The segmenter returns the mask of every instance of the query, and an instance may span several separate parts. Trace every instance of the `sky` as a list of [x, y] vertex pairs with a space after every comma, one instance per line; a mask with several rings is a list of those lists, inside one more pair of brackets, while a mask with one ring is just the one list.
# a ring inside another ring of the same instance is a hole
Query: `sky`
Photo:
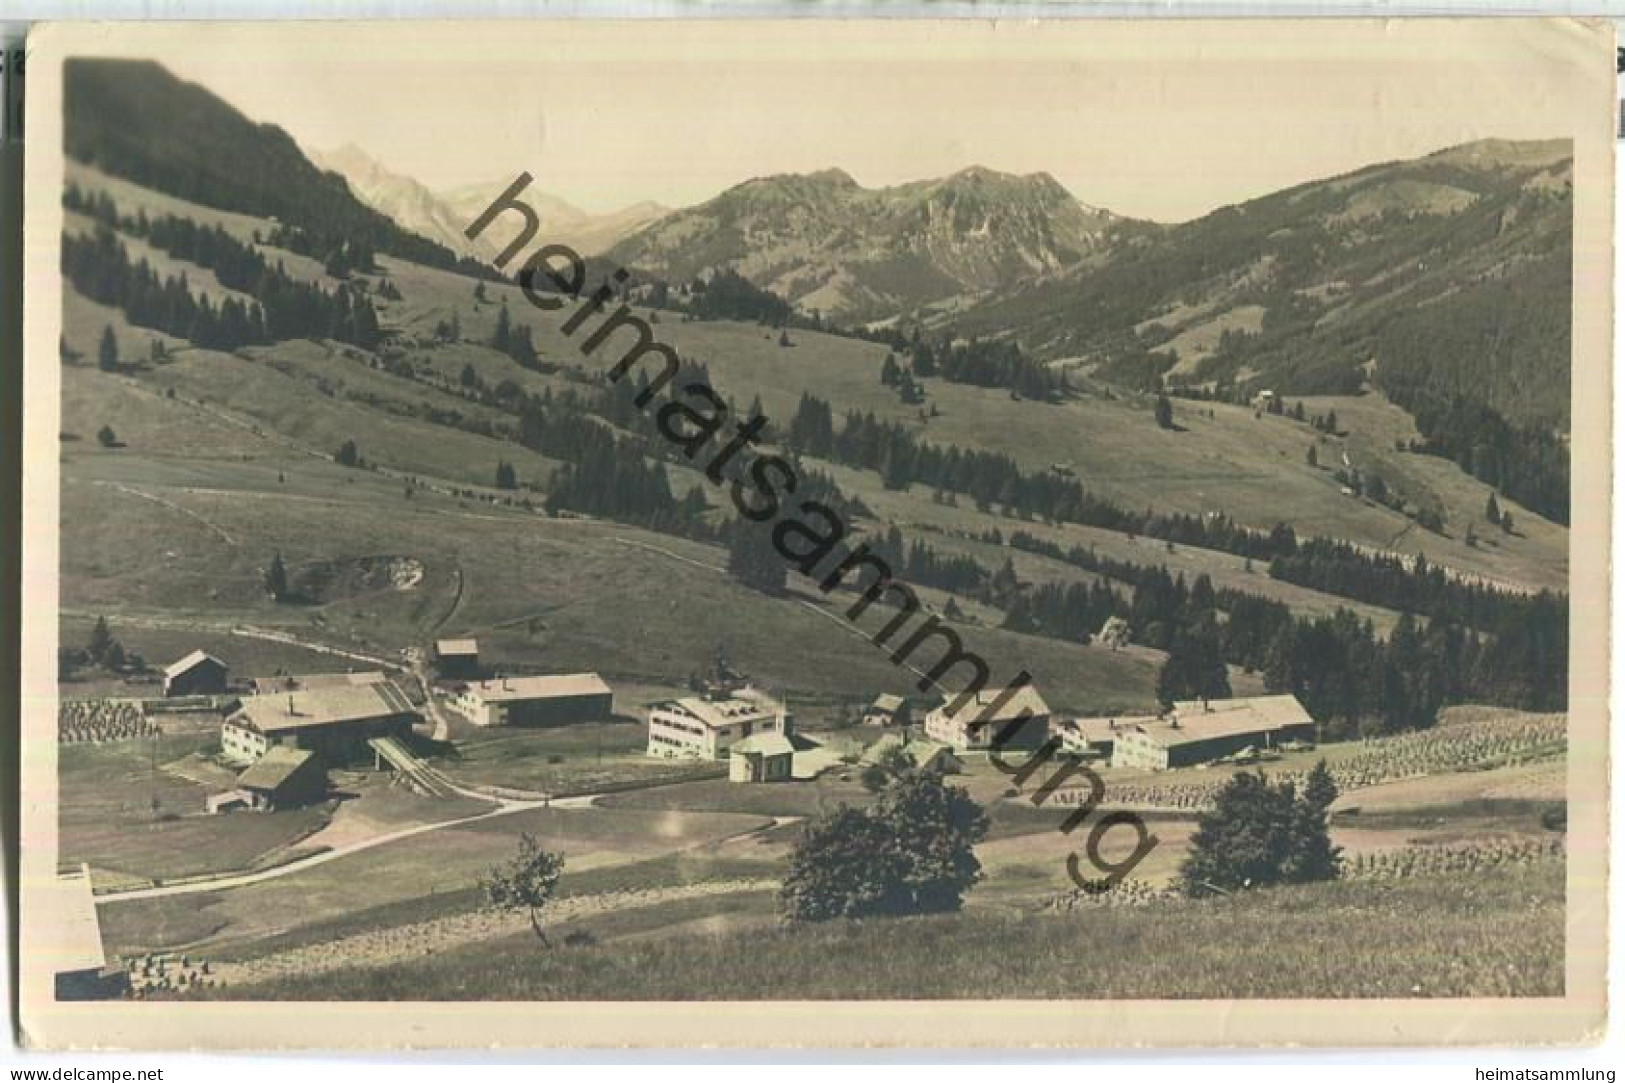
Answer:
[[1173, 27], [1156, 37], [1118, 23], [1056, 29], [964, 22], [937, 34], [896, 24], [802, 24], [465, 25], [399, 35], [321, 30], [320, 37], [276, 44], [229, 33], [213, 41], [163, 38], [144, 50], [257, 119], [281, 125], [304, 146], [326, 150], [352, 142], [390, 168], [434, 188], [503, 182], [528, 169], [542, 188], [596, 213], [647, 199], [673, 207], [697, 203], [751, 177], [840, 167], [868, 188], [942, 176], [975, 164], [1012, 173], [1049, 172], [1082, 201], [1125, 215], [1173, 223], [1295, 184], [1480, 138], [1548, 138], [1572, 135], [1572, 91], [1560, 85], [1572, 40], [1482, 25], [1432, 37], [1417, 24], [1319, 23], [1314, 32], [1202, 23], [1200, 33]]

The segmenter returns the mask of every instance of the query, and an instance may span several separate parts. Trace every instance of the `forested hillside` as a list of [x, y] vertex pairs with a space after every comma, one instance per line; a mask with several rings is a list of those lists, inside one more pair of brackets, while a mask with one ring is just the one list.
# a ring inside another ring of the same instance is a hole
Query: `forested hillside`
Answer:
[[1167, 384], [1244, 402], [1261, 388], [1289, 394], [1352, 394], [1375, 385], [1414, 415], [1428, 450], [1455, 460], [1475, 476], [1559, 522], [1568, 520], [1567, 455], [1559, 440], [1569, 424], [1572, 209], [1570, 144], [1488, 141], [1297, 187], [1229, 208], [1117, 249], [1107, 261], [1084, 265], [981, 305], [952, 323], [957, 333], [1011, 334], [1040, 357], [1079, 359], [1103, 378], [1147, 390]]
[[287, 248], [320, 258], [347, 244], [389, 253], [431, 266], [488, 275], [486, 267], [399, 227], [393, 220], [361, 204], [337, 174], [323, 173], [308, 161], [290, 136], [274, 125], [254, 123], [206, 89], [181, 80], [151, 60], [73, 59], [65, 62], [64, 85], [65, 144], [68, 156], [148, 187], [215, 208], [277, 219], [285, 227], [280, 238]]

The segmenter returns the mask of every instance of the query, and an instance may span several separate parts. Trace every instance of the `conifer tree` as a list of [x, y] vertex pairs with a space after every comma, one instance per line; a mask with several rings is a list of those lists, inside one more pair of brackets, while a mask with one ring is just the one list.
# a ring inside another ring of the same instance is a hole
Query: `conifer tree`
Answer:
[[273, 600], [280, 602], [287, 596], [289, 587], [286, 569], [279, 552], [275, 552], [265, 574], [265, 587], [268, 594]]
[[119, 366], [119, 356], [117, 340], [111, 326], [106, 324], [100, 340], [98, 350], [98, 367], [103, 371], [111, 372], [117, 370]]

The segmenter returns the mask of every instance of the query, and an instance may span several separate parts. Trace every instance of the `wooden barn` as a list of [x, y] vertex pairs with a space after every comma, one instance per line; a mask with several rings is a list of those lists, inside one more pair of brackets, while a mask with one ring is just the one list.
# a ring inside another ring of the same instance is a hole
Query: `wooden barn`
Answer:
[[482, 676], [478, 644], [474, 638], [440, 639], [435, 644], [434, 659], [436, 670], [444, 680], [473, 680]]
[[239, 775], [238, 787], [250, 796], [250, 807], [266, 811], [298, 807], [318, 802], [326, 796], [327, 778], [322, 762], [316, 753], [277, 745]]
[[171, 697], [220, 694], [226, 692], [228, 668], [224, 662], [201, 650], [195, 650], [164, 668], [164, 696]]

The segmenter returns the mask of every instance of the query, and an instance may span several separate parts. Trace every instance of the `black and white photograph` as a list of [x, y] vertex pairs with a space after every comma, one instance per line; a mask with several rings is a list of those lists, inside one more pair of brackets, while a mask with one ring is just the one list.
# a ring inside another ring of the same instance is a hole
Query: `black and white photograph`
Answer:
[[[1000, 1043], [1573, 1040], [1601, 1024], [1606, 808], [1613, 29], [1571, 20], [1189, 23], [700, 20], [696, 22], [48, 26], [30, 39], [24, 597], [24, 1025], [50, 1043], [257, 1045], [416, 1043]], [[395, 1033], [344, 1029], [347, 1005], [380, 1002]], [[436, 1029], [445, 1004], [494, 1034]]]

